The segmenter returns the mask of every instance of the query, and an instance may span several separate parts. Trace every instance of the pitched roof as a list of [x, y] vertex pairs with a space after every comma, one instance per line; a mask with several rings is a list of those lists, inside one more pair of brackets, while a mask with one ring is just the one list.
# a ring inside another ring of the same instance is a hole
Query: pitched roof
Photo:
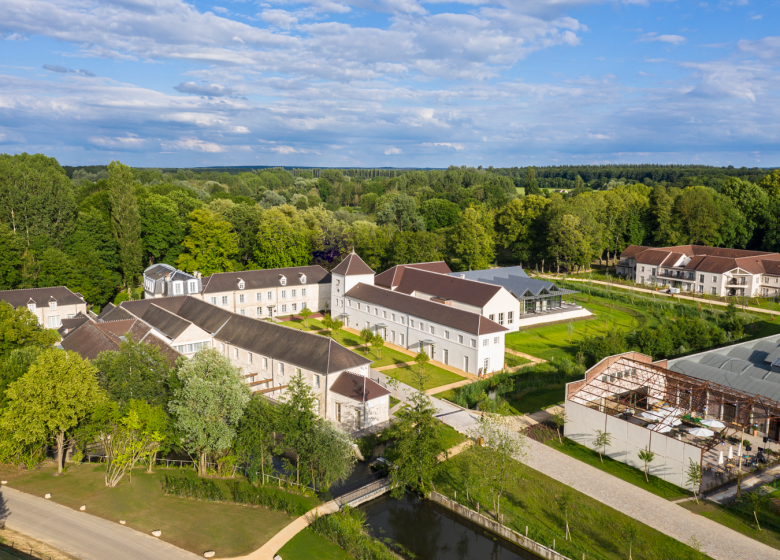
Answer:
[[153, 304], [146, 309], [141, 319], [145, 322], [172, 339], [176, 338], [186, 330], [192, 323], [167, 310]]
[[[245, 290], [260, 289], [279, 286], [281, 277], [286, 277], [286, 286], [294, 286], [314, 284], [326, 284], [331, 282], [331, 276], [325, 269], [318, 265], [245, 271], [238, 272], [216, 273], [202, 279], [204, 294], [238, 290], [238, 281], [243, 280], [245, 284]], [[306, 276], [306, 282], [302, 282], [302, 276]]]
[[331, 274], [337, 274], [345, 276], [364, 275], [374, 275], [375, 273], [356, 253], [352, 252], [336, 267], [332, 270]]
[[0, 291], [0, 300], [8, 302], [15, 308], [26, 306], [31, 303], [35, 303], [38, 307], [48, 306], [50, 302], [55, 302], [59, 305], [64, 305], [85, 304], [84, 298], [79, 294], [73, 292], [65, 286], [58, 286], [54, 287], [36, 288], [12, 290], [4, 290]]
[[502, 288], [501, 286], [470, 280], [447, 274], [441, 274], [420, 269], [410, 268], [404, 274], [402, 280], [396, 289], [396, 293], [411, 294], [415, 292], [420, 292], [448, 300], [452, 300], [481, 308], [488, 304]]
[[635, 258], [638, 263], [654, 266], [659, 266], [665, 263], [668, 266], [673, 266], [676, 261], [684, 255], [681, 253], [676, 253], [663, 249], [649, 249], [635, 255]]
[[173, 266], [163, 263], [159, 263], [152, 265], [145, 270], [144, 271], [144, 276], [153, 280], [157, 280], [164, 279], [167, 275], [171, 275], [171, 281], [193, 279], [196, 277], [173, 267]]
[[375, 285], [383, 286], [391, 289], [397, 287], [401, 281], [405, 268], [413, 268], [425, 270], [442, 274], [448, 274], [452, 272], [448, 265], [443, 261], [435, 261], [437, 262], [417, 263], [397, 265], [375, 276], [374, 281]]
[[60, 343], [63, 349], [76, 352], [86, 359], [93, 360], [102, 352], [107, 351], [114, 351], [119, 349], [120, 338], [99, 328], [97, 323], [86, 322], [74, 330], [65, 338]]
[[98, 323], [98, 326], [103, 330], [117, 336], [123, 336], [132, 329], [132, 328], [139, 320], [132, 318], [134, 319], [126, 319], [114, 321], [102, 322]]
[[367, 402], [391, 393], [373, 380], [365, 376], [358, 375], [348, 371], [345, 371], [339, 375], [331, 386], [330, 390], [345, 397], [362, 402]]
[[639, 253], [643, 251], [652, 248], [646, 246], [628, 245], [620, 254], [620, 258], [630, 258], [635, 257]]
[[359, 283], [344, 295], [365, 302], [386, 307], [393, 310], [436, 323], [454, 328], [475, 335], [490, 334], [509, 330], [479, 314], [429, 300], [418, 298], [402, 293], [363, 283]]
[[91, 322], [91, 319], [87, 316], [80, 312], [71, 318], [66, 318], [61, 320], [61, 327], [57, 330], [62, 339], [66, 337], [77, 328], [85, 322]]
[[[98, 316], [98, 320], [102, 322], [107, 321], [113, 321], [126, 319], [130, 319], [135, 318], [133, 314], [129, 313], [121, 306], [113, 306], [110, 310], [103, 312]], [[145, 301], [151, 301], [150, 299]]]
[[535, 298], [544, 292], [549, 294], [560, 295], [574, 294], [579, 292], [573, 290], [560, 288], [553, 282], [546, 280], [529, 278], [520, 266], [452, 273], [452, 276], [464, 275], [469, 279], [504, 287], [515, 297], [522, 300]]

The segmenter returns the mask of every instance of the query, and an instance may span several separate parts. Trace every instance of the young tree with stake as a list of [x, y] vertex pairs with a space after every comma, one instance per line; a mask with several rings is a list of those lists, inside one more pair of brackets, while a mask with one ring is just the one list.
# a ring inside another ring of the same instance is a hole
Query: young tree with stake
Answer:
[[308, 321], [311, 316], [314, 313], [308, 307], [304, 307], [300, 312], [299, 314], [302, 318], [304, 322], [304, 326], [308, 329]]
[[607, 432], [599, 430], [596, 430], [596, 436], [593, 441], [594, 448], [596, 449], [599, 454], [601, 462], [603, 463], [602, 451], [605, 452], [605, 448], [611, 445], [611, 434]]
[[643, 462], [644, 466], [644, 472], [646, 477], [646, 481], [649, 483], [648, 469], [649, 465], [655, 458], [655, 453], [649, 450], [649, 448], [645, 448], [644, 450], [640, 450], [638, 454], [639, 459]]
[[559, 442], [562, 446], [562, 436], [561, 431], [564, 427], [568, 419], [565, 414], [565, 410], [561, 409], [560, 411], [553, 414], [550, 420], [555, 424], [557, 433], [559, 438]]
[[368, 327], [364, 327], [360, 332], [360, 335], [366, 346], [368, 351], [370, 352], [369, 348], [370, 348], [374, 339], [374, 334]]
[[689, 465], [686, 474], [686, 481], [692, 488], [696, 502], [699, 503], [697, 494], [702, 480], [702, 473], [700, 464], [696, 463], [691, 459], [689, 459]]

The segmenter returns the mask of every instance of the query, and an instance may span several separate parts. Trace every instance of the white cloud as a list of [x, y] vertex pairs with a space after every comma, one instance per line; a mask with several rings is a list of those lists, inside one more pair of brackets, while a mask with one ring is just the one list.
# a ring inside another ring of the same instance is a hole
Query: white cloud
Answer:
[[201, 95], [208, 97], [217, 97], [235, 95], [235, 91], [231, 88], [216, 84], [199, 84], [191, 81], [189, 82], [183, 82], [173, 88], [182, 93]]
[[140, 149], [145, 148], [149, 141], [149, 139], [139, 138], [134, 134], [128, 133], [125, 137], [116, 137], [94, 136], [89, 138], [89, 142], [93, 144], [104, 148], [123, 149]]
[[17, 33], [12, 33], [4, 37], [5, 40], [16, 41], [27, 41], [28, 39], [27, 37], [21, 34]]
[[389, 147], [384, 150], [384, 154], [387, 155], [398, 155], [402, 153], [402, 152], [403, 151], [398, 148], [394, 147]]
[[76, 70], [58, 65], [43, 64], [43, 68], [49, 72], [65, 74], [74, 74], [87, 77], [95, 77], [95, 74], [89, 71], [82, 69]]
[[271, 151], [284, 155], [292, 154], [301, 152], [290, 146], [275, 146], [271, 148]]
[[759, 20], [763, 18], [763, 15], [755, 15], [750, 18], [753, 20]]
[[225, 148], [213, 142], [208, 142], [195, 138], [183, 138], [172, 141], [166, 141], [162, 142], [162, 146], [164, 149], [173, 150], [179, 149], [203, 152], [212, 153], [217, 153], [224, 152]]
[[464, 145], [459, 143], [443, 142], [437, 142], [433, 143], [427, 142], [420, 145], [425, 146], [431, 146], [448, 147], [456, 150], [457, 151], [464, 151]]
[[642, 35], [638, 40], [640, 42], [660, 42], [674, 45], [678, 45], [684, 43], [686, 39], [682, 36], [678, 35], [669, 35], [671, 34], [658, 35], [656, 31]]

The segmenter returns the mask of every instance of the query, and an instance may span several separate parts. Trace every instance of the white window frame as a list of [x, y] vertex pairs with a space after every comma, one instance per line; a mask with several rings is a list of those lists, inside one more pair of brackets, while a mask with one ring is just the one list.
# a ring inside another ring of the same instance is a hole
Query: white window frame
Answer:
[[272, 291], [268, 291], [266, 295], [267, 297], [266, 296], [267, 301], [272, 301], [273, 299], [273, 293]]
[[[307, 280], [305, 275], [301, 275], [300, 279], [301, 283], [302, 284], [306, 284], [306, 280]], [[303, 294], [304, 296], [306, 295], [304, 294]]]
[[222, 305], [224, 306], [228, 305], [228, 296], [222, 296]]
[[244, 290], [245, 288], [245, 283], [243, 280], [239, 280], [238, 285], [238, 289], [240, 290]]
[[175, 281], [177, 282], [173, 282], [173, 291], [175, 296], [182, 295], [183, 293], [183, 282], [179, 281]]
[[210, 300], [212, 305], [217, 305], [217, 297], [211, 297]]
[[197, 292], [197, 281], [193, 280], [192, 280], [188, 282], [188, 293], [192, 294]]
[[280, 280], [280, 282], [281, 286], [285, 286], [287, 285], [287, 281], [286, 277], [282, 276]]
[[307, 290], [306, 288], [302, 288], [301, 291], [301, 297], [307, 297]]
[[257, 306], [256, 309], [256, 316], [262, 316], [263, 314], [263, 307], [261, 306]]
[[241, 304], [245, 303], [245, 294], [239, 294], [239, 303]]
[[51, 301], [53, 302], [49, 302], [49, 306], [50, 310], [54, 311], [57, 307], [57, 302], [55, 301]]

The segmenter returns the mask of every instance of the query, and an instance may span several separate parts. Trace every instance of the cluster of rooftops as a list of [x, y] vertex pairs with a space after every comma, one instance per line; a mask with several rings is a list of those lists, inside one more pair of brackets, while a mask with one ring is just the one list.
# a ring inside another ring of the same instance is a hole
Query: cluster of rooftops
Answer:
[[754, 251], [695, 245], [687, 245], [657, 248], [643, 246], [629, 245], [621, 254], [621, 259], [633, 259], [638, 263], [646, 265], [709, 273], [722, 274], [738, 268], [753, 274], [759, 274], [780, 275], [780, 254], [766, 251]]

